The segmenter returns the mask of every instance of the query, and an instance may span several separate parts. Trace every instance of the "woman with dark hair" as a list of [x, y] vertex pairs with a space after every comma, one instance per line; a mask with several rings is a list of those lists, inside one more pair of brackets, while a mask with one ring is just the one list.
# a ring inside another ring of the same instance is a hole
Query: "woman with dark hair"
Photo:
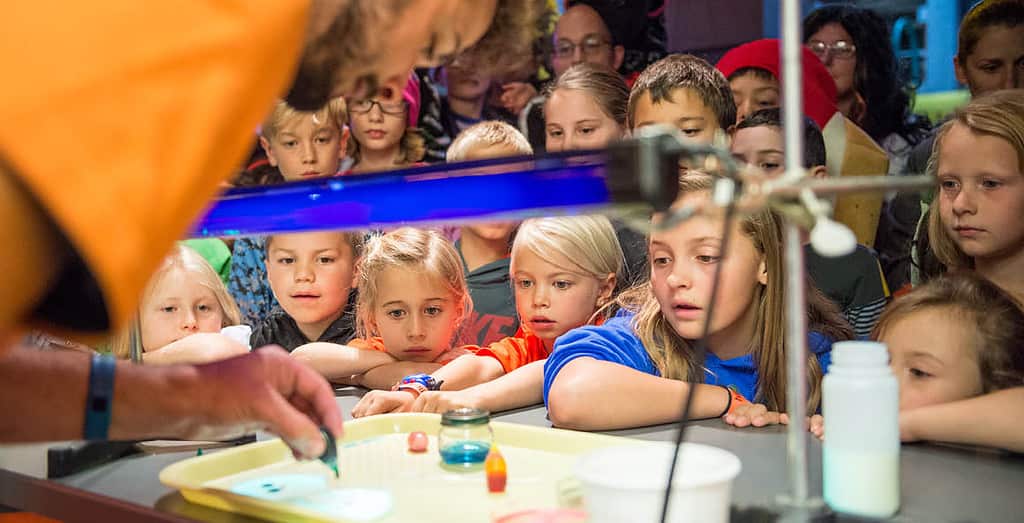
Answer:
[[885, 21], [873, 11], [849, 6], [827, 6], [812, 12], [804, 21], [805, 44], [819, 57], [829, 70], [836, 83], [839, 109], [862, 128], [887, 151], [890, 157], [889, 172], [894, 174], [902, 172], [912, 147], [924, 137], [928, 127], [927, 122], [910, 114], [910, 97], [898, 77], [896, 60]]

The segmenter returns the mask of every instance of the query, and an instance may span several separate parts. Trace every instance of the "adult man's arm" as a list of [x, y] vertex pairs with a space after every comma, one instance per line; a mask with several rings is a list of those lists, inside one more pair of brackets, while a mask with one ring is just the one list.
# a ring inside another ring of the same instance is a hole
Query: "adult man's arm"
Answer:
[[[292, 359], [280, 348], [266, 348], [250, 354], [206, 365], [157, 367], [119, 362], [116, 370], [109, 439], [139, 439], [165, 437], [192, 439], [234, 438], [257, 429], [265, 429], [280, 435], [299, 457], [314, 457], [322, 453], [324, 443], [317, 427], [324, 425], [336, 435], [342, 434], [342, 418], [330, 387], [322, 377]], [[83, 354], [15, 348], [0, 358], [0, 383], [5, 383], [0, 399], [0, 410], [6, 414], [0, 424], [0, 441], [9, 442], [77, 439], [82, 435], [91, 357]]]

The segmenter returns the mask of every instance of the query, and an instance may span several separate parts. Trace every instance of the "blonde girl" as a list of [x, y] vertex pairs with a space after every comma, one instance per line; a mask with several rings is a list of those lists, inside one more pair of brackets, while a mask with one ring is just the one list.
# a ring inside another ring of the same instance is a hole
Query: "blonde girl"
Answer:
[[111, 343], [111, 350], [117, 358], [127, 359], [135, 356], [148, 364], [201, 363], [218, 360], [248, 351], [249, 328], [245, 327], [226, 329], [227, 335], [221, 334], [222, 330], [240, 324], [240, 313], [219, 276], [200, 254], [179, 243], [166, 258], [145, 287], [136, 320], [123, 332], [114, 337]]
[[[1020, 345], [1024, 335], [1024, 314], [1014, 300], [997, 286], [969, 271], [936, 278], [893, 302], [882, 316], [871, 337], [886, 344], [890, 355], [890, 365], [899, 382], [901, 434], [904, 440], [925, 440], [996, 447], [1024, 452], [1024, 428], [1016, 416], [1008, 415], [1015, 406], [1012, 402], [1001, 409], [991, 398], [1010, 398], [1020, 396], [1024, 382], [1024, 352]], [[813, 416], [810, 430], [823, 438], [823, 417]]]
[[[721, 252], [723, 218], [706, 212], [667, 230], [652, 229], [650, 240], [651, 281], [626, 293], [618, 299], [626, 311], [599, 327], [583, 327], [560, 338], [545, 365], [544, 394], [551, 421], [560, 426], [591, 430], [600, 430], [663, 423], [678, 419], [689, 386], [698, 386], [691, 411], [695, 418], [716, 417], [742, 407], [747, 398], [779, 411], [786, 403], [784, 287], [781, 228], [777, 215], [765, 211], [730, 223], [732, 239], [727, 252]], [[817, 292], [809, 293], [808, 377], [810, 409], [816, 409], [820, 398], [820, 378], [828, 362], [832, 340], [852, 338], [852, 331], [835, 308]], [[718, 264], [722, 264], [719, 293], [708, 335], [708, 350], [702, 369], [697, 363], [693, 343], [701, 337], [713, 276]], [[704, 205], [709, 201], [712, 178], [692, 172], [680, 181], [682, 196], [676, 205]], [[664, 217], [654, 216], [656, 226]]]
[[1024, 222], [1024, 134], [1024, 90], [1007, 90], [977, 98], [955, 112], [953, 118], [941, 128], [937, 135], [929, 170], [936, 177], [938, 184], [937, 194], [930, 213], [929, 237], [934, 254], [948, 271], [973, 270], [999, 286], [1020, 301], [1024, 298]]
[[627, 132], [626, 121], [629, 90], [621, 75], [610, 69], [593, 64], [583, 63], [571, 67], [552, 84], [545, 93], [546, 99], [544, 106], [545, 124], [545, 149], [553, 152], [568, 150], [602, 148], [612, 141], [623, 137]]
[[465, 405], [498, 411], [540, 403], [544, 361], [551, 352], [556, 339], [572, 329], [591, 323], [601, 324], [602, 318], [595, 313], [610, 301], [622, 268], [622, 254], [610, 222], [601, 216], [576, 216], [525, 220], [520, 227], [511, 250], [511, 276], [520, 328], [516, 335], [491, 344], [470, 355], [463, 356], [431, 375], [439, 390], [421, 393], [415, 390], [370, 393], [354, 408], [353, 415], [358, 416], [406, 410], [440, 412]]
[[388, 387], [410, 371], [430, 372], [470, 351], [463, 347], [452, 347], [471, 305], [460, 259], [452, 244], [434, 231], [404, 227], [370, 239], [357, 266], [358, 296], [356, 307], [356, 337], [346, 345], [317, 342], [298, 347], [292, 354], [332, 381], [356, 383], [373, 388]]

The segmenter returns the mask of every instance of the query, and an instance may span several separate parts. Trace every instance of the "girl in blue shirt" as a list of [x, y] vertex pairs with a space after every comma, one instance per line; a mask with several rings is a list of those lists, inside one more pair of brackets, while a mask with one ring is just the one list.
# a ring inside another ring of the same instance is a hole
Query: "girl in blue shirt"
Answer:
[[[744, 398], [759, 403], [758, 410], [783, 411], [786, 399], [783, 245], [780, 219], [769, 211], [743, 217], [730, 225], [733, 229], [727, 254], [721, 251], [723, 220], [708, 204], [713, 178], [693, 171], [681, 176], [679, 206], [701, 205], [709, 210], [668, 230], [652, 229], [649, 244], [651, 281], [625, 293], [619, 300], [624, 311], [603, 326], [586, 326], [559, 337], [545, 367], [544, 396], [552, 422], [559, 426], [588, 430], [603, 430], [670, 422], [679, 418], [688, 388], [697, 385], [691, 415], [695, 418], [717, 417], [732, 411], [742, 415], [753, 407]], [[820, 401], [820, 380], [830, 361], [831, 342], [854, 337], [838, 309], [808, 283], [808, 348], [809, 409], [815, 412]], [[693, 344], [701, 335], [715, 267], [724, 263], [703, 369], [698, 366]], [[665, 217], [655, 215], [655, 225]]]

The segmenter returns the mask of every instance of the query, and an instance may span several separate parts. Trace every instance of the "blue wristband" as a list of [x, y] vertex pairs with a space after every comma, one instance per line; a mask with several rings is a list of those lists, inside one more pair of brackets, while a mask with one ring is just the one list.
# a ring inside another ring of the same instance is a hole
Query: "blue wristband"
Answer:
[[399, 383], [399, 385], [414, 383], [421, 383], [428, 391], [435, 391], [439, 390], [444, 381], [438, 381], [433, 376], [423, 373], [405, 376]]
[[116, 359], [108, 355], [94, 354], [92, 358], [89, 377], [89, 386], [86, 401], [83, 434], [84, 440], [108, 440], [108, 433], [111, 421], [111, 415], [116, 364]]

